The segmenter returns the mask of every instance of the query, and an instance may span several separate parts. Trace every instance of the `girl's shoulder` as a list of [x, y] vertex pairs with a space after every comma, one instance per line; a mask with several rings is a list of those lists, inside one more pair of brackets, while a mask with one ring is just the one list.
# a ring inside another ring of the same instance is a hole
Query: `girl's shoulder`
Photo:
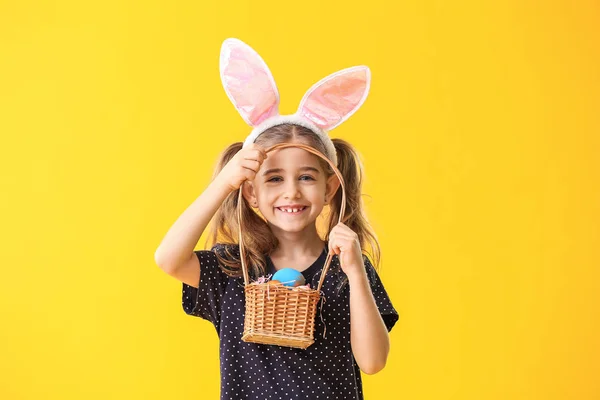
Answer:
[[203, 250], [210, 253], [214, 260], [220, 272], [230, 277], [235, 278], [239, 277], [240, 249], [238, 244], [219, 242], [213, 245], [210, 250]]
[[230, 243], [215, 243], [212, 247], [210, 251], [217, 254], [223, 258], [235, 258], [239, 259], [240, 252], [238, 244]]

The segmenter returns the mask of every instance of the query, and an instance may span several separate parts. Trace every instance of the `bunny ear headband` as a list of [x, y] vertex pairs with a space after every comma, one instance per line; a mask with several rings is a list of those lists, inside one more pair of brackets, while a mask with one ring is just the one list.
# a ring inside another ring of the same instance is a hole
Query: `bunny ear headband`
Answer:
[[296, 113], [289, 115], [279, 115], [279, 94], [273, 77], [265, 62], [250, 46], [235, 38], [229, 38], [224, 41], [221, 48], [220, 63], [220, 75], [226, 93], [242, 117], [254, 129], [244, 141], [243, 148], [254, 142], [259, 135], [269, 128], [286, 123], [298, 125], [310, 129], [318, 135], [326, 146], [328, 158], [337, 166], [337, 158], [335, 148], [327, 133], [345, 121], [361, 107], [369, 92], [371, 76], [369, 68], [365, 66], [357, 66], [341, 70], [324, 78], [312, 86], [305, 94]]

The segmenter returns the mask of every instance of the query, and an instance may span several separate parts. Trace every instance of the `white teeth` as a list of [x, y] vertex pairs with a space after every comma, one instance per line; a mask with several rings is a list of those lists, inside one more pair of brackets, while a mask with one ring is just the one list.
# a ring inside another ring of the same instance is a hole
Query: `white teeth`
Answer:
[[296, 208], [290, 209], [278, 208], [282, 211], [286, 212], [293, 213], [303, 210], [305, 207], [301, 208]]

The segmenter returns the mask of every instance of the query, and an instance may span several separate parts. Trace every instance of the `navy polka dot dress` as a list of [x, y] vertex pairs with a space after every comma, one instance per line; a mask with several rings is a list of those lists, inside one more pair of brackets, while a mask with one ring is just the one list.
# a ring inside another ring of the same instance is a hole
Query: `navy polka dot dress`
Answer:
[[[245, 308], [244, 285], [243, 278], [231, 278], [220, 269], [215, 253], [225, 256], [225, 246], [232, 246], [234, 253], [239, 256], [239, 247], [235, 245], [216, 244], [212, 249], [195, 251], [201, 266], [199, 289], [183, 283], [182, 303], [185, 313], [211, 321], [220, 337], [220, 371], [221, 379], [220, 398], [224, 400], [235, 399], [275, 399], [280, 400], [303, 399], [363, 399], [361, 374], [350, 347], [350, 329], [349, 284], [339, 285], [346, 276], [339, 267], [339, 258], [334, 256], [322, 288], [326, 301], [318, 305], [315, 323], [315, 342], [305, 350], [278, 346], [242, 342], [241, 338], [243, 331]], [[364, 257], [367, 273], [376, 303], [389, 332], [399, 318], [369, 258]], [[317, 287], [327, 255], [327, 244], [318, 259], [307, 269], [302, 272], [313, 289]], [[276, 272], [272, 262], [267, 255], [266, 260], [269, 273]]]

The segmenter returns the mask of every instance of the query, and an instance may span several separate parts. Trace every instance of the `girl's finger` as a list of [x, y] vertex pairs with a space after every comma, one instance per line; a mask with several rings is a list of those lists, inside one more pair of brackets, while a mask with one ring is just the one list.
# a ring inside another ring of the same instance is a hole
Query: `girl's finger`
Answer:
[[333, 247], [334, 249], [333, 245], [334, 246], [332, 239], [331, 241], [331, 235], [330, 238], [328, 245], [329, 250], [329, 254], [333, 254], [335, 253]]
[[336, 231], [336, 237], [337, 239], [341, 239], [352, 240], [354, 237], [354, 233], [352, 232], [343, 232], [338, 231], [337, 233]]
[[260, 168], [260, 164], [259, 162], [255, 160], [251, 160], [245, 159], [246, 160], [242, 161], [242, 166], [255, 172], [258, 172], [259, 166]]
[[330, 238], [329, 245], [329, 254], [338, 254], [337, 246], [334, 241], [331, 240], [331, 236]]
[[335, 242], [330, 242], [330, 254], [334, 254], [338, 255], [342, 252], [342, 247], [346, 248], [350, 248], [351, 246], [351, 239], [347, 238], [341, 238], [338, 236]]
[[266, 153], [259, 152], [257, 151], [258, 152], [253, 152], [244, 156], [245, 161], [246, 160], [250, 160], [263, 161], [267, 158]]
[[338, 223], [332, 230], [333, 233], [334, 229], [336, 233], [345, 234], [350, 236], [354, 234], [354, 231], [352, 230], [347, 226], [342, 223]]

